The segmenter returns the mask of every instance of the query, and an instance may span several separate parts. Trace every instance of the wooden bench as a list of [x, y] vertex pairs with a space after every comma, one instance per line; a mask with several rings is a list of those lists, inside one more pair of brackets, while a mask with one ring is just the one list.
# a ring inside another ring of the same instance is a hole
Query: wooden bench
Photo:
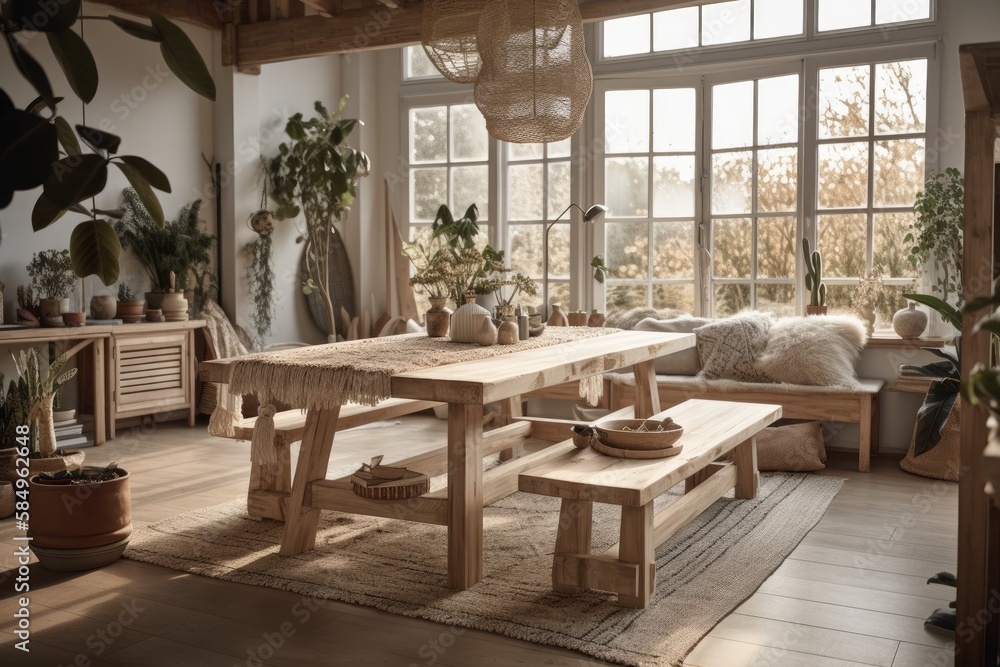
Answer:
[[[288, 410], [276, 414], [274, 418], [276, 455], [278, 460], [277, 464], [264, 464], [252, 460], [248, 492], [247, 509], [249, 515], [258, 518], [284, 519], [283, 502], [291, 491], [291, 475], [290, 446], [302, 439], [305, 427], [306, 413], [300, 410]], [[372, 406], [349, 404], [342, 407], [337, 425], [337, 432], [386, 419], [391, 419], [438, 406], [438, 402], [391, 398]], [[234, 439], [241, 440], [251, 440], [257, 417], [243, 419], [236, 425]]]
[[[735, 498], [755, 499], [758, 485], [754, 434], [783, 416], [781, 406], [692, 399], [655, 415], [660, 418], [670, 416], [685, 429], [680, 441], [685, 447], [679, 455], [665, 459], [645, 460], [618, 459], [600, 454], [593, 449], [577, 450], [570, 441], [548, 449], [547, 461], [519, 475], [518, 486], [520, 491], [562, 498], [552, 571], [553, 589], [561, 593], [575, 593], [588, 588], [617, 592], [619, 607], [646, 608], [656, 587], [654, 549], [735, 486]], [[621, 505], [620, 542], [600, 554], [591, 554], [592, 502]], [[654, 517], [653, 500], [684, 480], [685, 494]], [[720, 458], [732, 451], [732, 463], [715, 463]]]
[[[871, 456], [877, 456], [879, 451], [879, 395], [886, 382], [879, 379], [859, 378], [858, 388], [830, 387], [803, 387], [797, 385], [698, 380], [691, 376], [668, 376], [656, 375], [657, 389], [662, 409], [677, 405], [688, 399], [703, 398], [737, 402], [777, 404], [782, 407], [784, 419], [816, 420], [859, 424], [858, 471], [869, 472]], [[630, 376], [622, 374], [608, 374], [610, 381], [611, 410], [635, 403], [635, 386]]]

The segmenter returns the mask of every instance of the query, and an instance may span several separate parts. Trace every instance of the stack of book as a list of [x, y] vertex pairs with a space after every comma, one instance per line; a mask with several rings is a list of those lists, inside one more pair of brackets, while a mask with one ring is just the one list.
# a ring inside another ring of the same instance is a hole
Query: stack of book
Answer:
[[79, 449], [85, 447], [90, 447], [94, 445], [93, 431], [93, 417], [89, 415], [80, 415], [74, 419], [53, 422], [58, 450], [65, 449]]

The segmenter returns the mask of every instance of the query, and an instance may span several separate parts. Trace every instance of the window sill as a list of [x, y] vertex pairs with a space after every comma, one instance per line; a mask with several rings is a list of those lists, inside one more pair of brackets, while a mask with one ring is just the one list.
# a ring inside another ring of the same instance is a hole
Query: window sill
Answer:
[[950, 339], [935, 337], [924, 337], [916, 339], [903, 339], [891, 331], [876, 331], [869, 339], [866, 349], [918, 349], [924, 347], [931, 347], [938, 348], [943, 347], [950, 342]]

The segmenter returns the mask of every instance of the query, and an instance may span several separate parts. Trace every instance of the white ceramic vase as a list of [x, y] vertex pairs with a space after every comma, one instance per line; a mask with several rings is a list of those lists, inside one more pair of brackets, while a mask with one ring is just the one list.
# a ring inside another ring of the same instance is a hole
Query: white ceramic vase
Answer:
[[451, 316], [450, 338], [452, 342], [465, 343], [478, 343], [482, 318], [490, 319], [490, 312], [485, 308], [475, 303], [475, 296], [466, 296], [466, 303], [457, 309]]

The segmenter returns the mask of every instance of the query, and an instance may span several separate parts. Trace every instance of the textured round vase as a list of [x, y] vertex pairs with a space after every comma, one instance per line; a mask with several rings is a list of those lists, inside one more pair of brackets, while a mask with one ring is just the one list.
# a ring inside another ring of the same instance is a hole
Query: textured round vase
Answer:
[[446, 299], [442, 297], [431, 297], [430, 302], [432, 307], [425, 313], [426, 327], [428, 337], [447, 337], [449, 333], [452, 311], [445, 306]]
[[161, 308], [163, 315], [165, 321], [170, 322], [186, 321], [188, 318], [188, 303], [181, 292], [170, 292], [164, 296]]
[[477, 337], [478, 344], [485, 347], [497, 344], [498, 330], [491, 319], [488, 315], [482, 319]]
[[94, 295], [90, 301], [90, 309], [91, 317], [96, 320], [105, 320], [114, 318], [117, 307], [116, 297], [112, 295]]
[[917, 338], [921, 336], [927, 325], [928, 321], [928, 317], [926, 313], [916, 308], [916, 302], [909, 302], [907, 307], [897, 311], [893, 317], [892, 324], [894, 331], [902, 338]]
[[450, 335], [451, 341], [461, 343], [477, 343], [479, 339], [479, 330], [481, 326], [481, 318], [489, 319], [492, 315], [487, 309], [475, 303], [475, 295], [467, 295], [465, 304], [458, 308], [451, 316]]
[[513, 318], [503, 320], [497, 330], [497, 343], [501, 345], [512, 345], [517, 343], [520, 339], [518, 325]]

